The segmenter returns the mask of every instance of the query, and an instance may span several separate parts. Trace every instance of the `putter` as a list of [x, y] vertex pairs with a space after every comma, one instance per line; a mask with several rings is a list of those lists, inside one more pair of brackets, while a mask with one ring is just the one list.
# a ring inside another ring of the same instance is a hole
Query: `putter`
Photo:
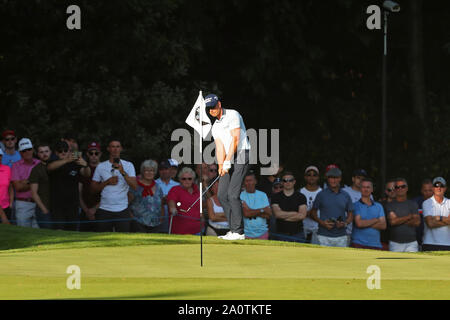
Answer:
[[[209, 185], [198, 199], [186, 210], [180, 209], [178, 210], [185, 213], [187, 213], [204, 195], [212, 186], [220, 177], [220, 175], [218, 175], [213, 182]], [[177, 207], [178, 205], [178, 204], [182, 205], [180, 204], [182, 203], [177, 203]]]

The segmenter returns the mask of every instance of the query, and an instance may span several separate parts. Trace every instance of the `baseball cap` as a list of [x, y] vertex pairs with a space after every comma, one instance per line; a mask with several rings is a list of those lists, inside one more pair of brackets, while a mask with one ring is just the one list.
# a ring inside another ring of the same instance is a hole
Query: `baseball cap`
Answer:
[[2, 132], [2, 137], [4, 138], [9, 135], [11, 135], [15, 137], [16, 136], [14, 131], [12, 130], [6, 130]]
[[368, 176], [367, 172], [363, 169], [357, 169], [353, 171], [353, 173], [352, 177], [359, 176], [367, 177]]
[[305, 174], [309, 171], [313, 170], [314, 171], [318, 174], [319, 174], [319, 169], [315, 166], [308, 166], [305, 170]]
[[19, 146], [18, 151], [20, 152], [24, 150], [33, 148], [33, 146], [30, 139], [26, 138], [22, 138], [19, 142]]
[[276, 178], [273, 182], [272, 186], [274, 187], [275, 186], [279, 184], [282, 184], [282, 182], [281, 178]]
[[327, 166], [325, 172], [327, 173], [330, 169], [335, 168], [339, 169], [339, 167], [335, 164], [331, 164]]
[[177, 160], [173, 159], [168, 159], [168, 161], [171, 167], [178, 167], [179, 164]]
[[439, 183], [443, 184], [444, 188], [446, 185], [446, 180], [442, 177], [438, 177], [434, 178], [432, 182], [434, 186], [435, 183]]
[[165, 159], [166, 160], [161, 161], [159, 165], [159, 168], [162, 169], [167, 169], [171, 167], [171, 162], [170, 164], [169, 160]]
[[342, 176], [342, 173], [340, 169], [336, 167], [334, 167], [327, 171], [326, 176], [326, 177], [330, 177], [330, 176], [334, 177], [338, 177]]
[[89, 143], [87, 150], [89, 151], [90, 150], [95, 149], [99, 151], [101, 151], [100, 144], [96, 142], [93, 142]]
[[204, 101], [205, 101], [206, 108], [207, 107], [215, 107], [217, 104], [219, 100], [219, 98], [214, 94], [210, 94], [206, 96]]

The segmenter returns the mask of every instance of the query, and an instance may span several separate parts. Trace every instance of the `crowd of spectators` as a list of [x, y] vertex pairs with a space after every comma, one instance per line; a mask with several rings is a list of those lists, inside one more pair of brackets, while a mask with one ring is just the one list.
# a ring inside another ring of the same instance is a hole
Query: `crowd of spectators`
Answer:
[[[68, 134], [52, 144], [42, 142], [35, 146], [29, 138], [17, 139], [14, 130], [4, 130], [0, 147], [0, 217], [2, 223], [26, 227], [89, 232], [129, 232], [187, 234], [222, 236], [231, 230], [218, 197], [218, 165], [202, 163], [192, 168], [188, 166], [180, 167], [175, 159], [163, 159], [160, 163], [150, 158], [142, 162], [137, 174], [133, 163], [121, 158], [122, 146], [120, 139], [112, 138], [107, 142], [105, 158], [99, 142], [92, 140], [81, 153], [76, 138]], [[298, 181], [294, 174], [281, 167], [275, 175], [257, 177], [253, 170], [246, 173], [240, 197], [244, 216], [244, 231], [247, 239], [266, 239], [316, 244], [320, 245], [409, 252], [433, 250], [450, 250], [450, 200], [445, 197], [447, 183], [443, 177], [423, 180], [420, 196], [410, 200], [408, 196], [408, 181], [404, 178], [391, 179], [385, 184], [382, 198], [375, 200], [373, 194], [373, 183], [364, 169], [357, 169], [353, 172], [351, 185], [342, 187], [342, 170], [332, 163], [324, 169], [324, 184], [320, 186], [320, 172], [317, 166], [308, 166], [304, 171], [303, 181]], [[200, 202], [200, 181], [204, 189], [210, 186]]]

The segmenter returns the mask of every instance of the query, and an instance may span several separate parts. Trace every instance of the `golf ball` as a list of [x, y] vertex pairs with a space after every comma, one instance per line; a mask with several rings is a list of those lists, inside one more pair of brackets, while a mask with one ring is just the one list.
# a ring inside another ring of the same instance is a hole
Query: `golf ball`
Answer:
[[181, 206], [181, 202], [177, 202], [177, 205], [178, 207]]

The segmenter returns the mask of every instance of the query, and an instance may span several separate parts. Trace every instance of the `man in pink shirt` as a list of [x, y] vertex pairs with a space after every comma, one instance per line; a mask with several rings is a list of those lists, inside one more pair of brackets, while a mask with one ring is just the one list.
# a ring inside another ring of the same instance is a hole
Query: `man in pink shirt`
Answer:
[[11, 183], [11, 170], [9, 166], [2, 164], [3, 152], [0, 148], [0, 213], [1, 223], [5, 223], [9, 224], [9, 220], [11, 219], [11, 212], [10, 208], [13, 201], [13, 191]]
[[28, 179], [31, 171], [40, 161], [34, 158], [33, 157], [33, 146], [31, 142], [28, 138], [24, 138], [19, 141], [19, 149], [22, 159], [13, 164], [12, 169], [12, 175], [11, 179], [16, 192], [15, 212], [16, 216], [17, 225], [27, 227], [39, 228], [36, 219], [35, 211], [36, 205], [32, 197], [30, 186]]

